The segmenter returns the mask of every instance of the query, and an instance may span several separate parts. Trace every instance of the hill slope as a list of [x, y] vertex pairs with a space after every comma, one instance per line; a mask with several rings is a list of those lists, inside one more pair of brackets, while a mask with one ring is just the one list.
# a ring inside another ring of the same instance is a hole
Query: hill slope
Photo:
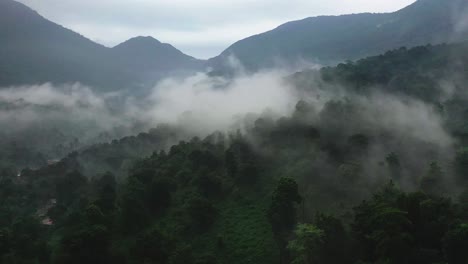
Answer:
[[149, 83], [153, 82], [168, 72], [180, 72], [198, 69], [202, 66], [203, 62], [187, 55], [178, 50], [170, 44], [163, 43], [151, 37], [135, 37], [124, 42], [114, 47], [111, 51], [117, 60], [117, 63], [123, 65], [138, 75], [138, 79]]
[[273, 66], [277, 64], [289, 64], [301, 60], [312, 61], [324, 65], [336, 63], [346, 60], [351, 60], [381, 53], [387, 50], [406, 46], [410, 47], [420, 45], [457, 41], [468, 38], [468, 28], [463, 17], [468, 9], [468, 2], [460, 0], [419, 0], [413, 4], [394, 13], [374, 14], [367, 13], [338, 16], [327, 16], [313, 17], [284, 24], [273, 30], [241, 40], [228, 48], [219, 56], [211, 60], [211, 64], [219, 66], [229, 55], [234, 55], [250, 70]]
[[144, 38], [137, 38], [124, 43], [112, 49], [98, 44], [74, 32], [52, 22], [44, 18], [31, 9], [20, 3], [9, 0], [0, 0], [0, 87], [5, 86], [27, 84], [34, 84], [46, 82], [61, 83], [78, 82], [108, 90], [114, 90], [128, 87], [146, 80], [142, 80], [141, 69], [145, 68], [147, 72], [166, 73], [177, 68], [193, 67], [196, 62], [193, 58], [185, 55], [168, 44], [163, 44], [155, 40], [146, 42]]
[[[346, 263], [466, 263], [468, 239], [468, 150], [466, 141], [444, 142], [436, 133], [442, 126], [451, 132], [460, 133], [438, 119], [466, 121], [468, 96], [465, 88], [468, 78], [468, 43], [393, 50], [381, 55], [320, 70], [298, 73], [290, 78], [310, 96], [304, 96], [312, 102], [300, 101], [292, 114], [279, 119], [266, 116], [255, 121], [243, 131], [231, 134], [215, 133], [203, 139], [198, 138], [171, 144], [180, 138], [179, 129], [163, 126], [149, 132], [99, 145], [71, 154], [57, 163], [35, 170], [23, 170], [19, 178], [14, 170], [0, 169], [0, 211], [1, 263], [117, 263], [121, 264], [158, 263], [166, 264], [301, 263], [307, 257], [315, 263], [331, 264]], [[453, 96], [441, 95], [436, 91], [444, 88], [438, 80], [453, 81]], [[341, 87], [347, 90], [347, 96], [314, 96], [322, 91], [330, 93], [333, 87]], [[386, 93], [379, 101], [374, 92]], [[115, 176], [105, 170], [114, 170]]]

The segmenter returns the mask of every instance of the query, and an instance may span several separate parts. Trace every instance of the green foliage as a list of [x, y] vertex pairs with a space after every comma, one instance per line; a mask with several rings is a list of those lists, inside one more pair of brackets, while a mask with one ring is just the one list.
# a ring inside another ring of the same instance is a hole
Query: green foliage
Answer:
[[169, 262], [171, 264], [191, 264], [195, 263], [195, 261], [193, 255], [192, 248], [189, 246], [181, 246], [180, 248], [175, 250], [170, 257]]
[[77, 171], [75, 171], [66, 175], [57, 182], [56, 186], [57, 198], [58, 202], [62, 203], [65, 205], [69, 205], [80, 196], [84, 192], [82, 191], [86, 186], [87, 182], [87, 178]]
[[50, 252], [47, 245], [46, 232], [40, 224], [37, 219], [30, 217], [21, 218], [20, 216], [11, 226], [0, 229], [0, 263], [34, 263], [37, 261], [47, 263], [50, 259]]
[[190, 219], [190, 223], [194, 226], [196, 230], [203, 230], [210, 227], [213, 223], [217, 214], [217, 211], [210, 201], [204, 198], [195, 196], [196, 197], [191, 197], [189, 201], [187, 201], [187, 205], [186, 209], [189, 215]]
[[468, 246], [468, 224], [459, 224], [447, 233], [444, 239], [444, 246], [448, 261], [449, 264], [462, 264], [467, 263], [468, 259], [468, 254], [467, 250]]
[[[227, 135], [216, 133], [202, 139], [197, 137], [177, 143], [181, 132], [176, 129], [160, 128], [140, 135], [93, 146], [69, 155], [59, 162], [39, 169], [24, 170], [18, 178], [16, 170], [7, 166], [0, 171], [0, 258], [2, 263], [106, 263], [128, 264], [151, 263], [234, 263], [257, 264], [282, 262], [338, 264], [345, 263], [461, 263], [465, 261], [467, 208], [466, 193], [455, 202], [448, 198], [460, 195], [450, 187], [454, 178], [460, 190], [464, 189], [466, 154], [459, 141], [454, 141], [461, 150], [452, 161], [448, 149], [397, 128], [375, 125], [380, 115], [373, 116], [366, 105], [353, 97], [325, 101], [323, 109], [315, 109], [314, 104], [303, 101], [298, 103], [293, 115], [276, 119], [265, 115], [246, 126], [245, 131]], [[446, 56], [447, 46], [397, 50], [381, 56], [322, 70], [325, 86], [353, 82], [355, 90], [366, 95], [375, 84], [387, 91], [404, 84], [398, 92], [411, 96], [422, 96], [426, 85], [431, 93], [434, 83], [426, 79], [443, 72], [444, 64], [437, 66]], [[456, 117], [457, 122], [463, 119], [464, 101], [440, 103], [448, 131], [458, 131], [449, 121]], [[457, 139], [464, 143], [463, 136], [456, 134]], [[421, 76], [427, 69], [431, 74]]]
[[82, 227], [66, 234], [62, 237], [60, 245], [60, 251], [56, 258], [55, 263], [90, 263], [94, 264], [103, 263], [109, 263], [109, 253], [108, 249], [110, 241], [110, 235], [109, 231], [105, 226], [99, 225], [89, 225], [91, 226]]
[[272, 201], [270, 207], [268, 211], [268, 216], [273, 228], [274, 233], [280, 234], [287, 231], [291, 230], [296, 222], [296, 209], [295, 205], [303, 200], [302, 199], [298, 192], [298, 186], [295, 180], [291, 178], [281, 178], [272, 196]]
[[467, 181], [468, 169], [468, 148], [464, 148], [457, 152], [457, 154], [455, 160], [455, 167], [457, 174], [459, 180], [464, 183]]
[[303, 198], [299, 195], [298, 186], [295, 180], [291, 178], [281, 178], [278, 183], [276, 188], [273, 193], [271, 203], [267, 213], [268, 218], [272, 227], [273, 232], [275, 239], [280, 251], [280, 257], [281, 261], [289, 258], [285, 255], [285, 251], [287, 244], [287, 239], [292, 231], [297, 220], [296, 204], [301, 202]]
[[393, 152], [386, 157], [386, 161], [393, 179], [397, 179], [396, 180], [400, 179], [401, 173], [401, 167], [400, 160], [397, 154]]
[[238, 134], [230, 146], [226, 151], [226, 156], [225, 160], [228, 172], [234, 179], [240, 183], [245, 184], [255, 184], [258, 178], [258, 163], [256, 155], [252, 149], [252, 146], [244, 139]]
[[[75, 157], [71, 156], [65, 161], [45, 169], [26, 172], [24, 182], [9, 176], [2, 178], [1, 194], [18, 207], [26, 190], [32, 190], [38, 206], [47, 212], [39, 219], [19, 220], [16, 215], [35, 215], [38, 208], [33, 204], [30, 210], [2, 208], [2, 226], [0, 234], [0, 253], [4, 262], [41, 260], [45, 263], [215, 263], [271, 263], [277, 261], [300, 263], [350, 263], [359, 261], [373, 263], [424, 263], [464, 258], [464, 251], [458, 250], [466, 245], [463, 230], [457, 227], [464, 217], [460, 206], [456, 206], [448, 199], [425, 193], [405, 193], [392, 182], [384, 186], [369, 199], [361, 203], [349, 215], [344, 208], [334, 214], [317, 214], [316, 204], [333, 204], [337, 201], [350, 199], [361, 190], [365, 175], [363, 164], [358, 162], [332, 163], [334, 167], [323, 178], [315, 168], [309, 169], [311, 154], [309, 147], [313, 149], [326, 139], [307, 132], [310, 127], [299, 125], [302, 135], [290, 132], [294, 124], [284, 119], [276, 125], [275, 133], [268, 134], [264, 123], [253, 130], [253, 134], [264, 139], [262, 143], [272, 147], [263, 153], [257, 153], [245, 137], [233, 136], [230, 141], [219, 141], [213, 137], [182, 142], [172, 147], [170, 151], [156, 153], [135, 163], [126, 180], [119, 182], [110, 172], [88, 180], [75, 170]], [[366, 145], [373, 144], [364, 134], [353, 134], [338, 144], [343, 160], [358, 153], [365, 156]], [[241, 178], [242, 163], [252, 163], [257, 169], [253, 186]], [[55, 186], [63, 186], [63, 190], [26, 184], [35, 182], [38, 175]], [[426, 174], [432, 177], [440, 176], [443, 168], [433, 162]], [[292, 135], [300, 144], [285, 145], [277, 139]], [[313, 214], [312, 223], [296, 225], [299, 219], [306, 219]], [[54, 225], [44, 226], [39, 223], [50, 216]], [[394, 164], [396, 159], [390, 155], [386, 162]], [[44, 190], [51, 190], [51, 196], [42, 196]], [[57, 203], [49, 202], [52, 197], [57, 197]], [[441, 183], [435, 181], [433, 187], [440, 187]], [[298, 175], [294, 179], [282, 175]]]
[[351, 260], [353, 257], [351, 250], [351, 243], [349, 237], [341, 220], [330, 215], [318, 214], [313, 221], [315, 226], [319, 229], [323, 231], [323, 235], [321, 243], [318, 251], [315, 257], [319, 263], [328, 263], [333, 264], [344, 263]]
[[97, 199], [96, 204], [105, 212], [111, 212], [116, 209], [117, 189], [117, 183], [114, 176], [110, 173], [106, 173], [98, 180], [97, 184]]
[[365, 201], [355, 209], [355, 219], [353, 225], [353, 229], [357, 237], [364, 244], [366, 254], [363, 260], [370, 261], [387, 261], [391, 263], [427, 263], [424, 261], [440, 261], [444, 258], [441, 252], [443, 235], [448, 232], [450, 226], [454, 221], [454, 215], [455, 211], [450, 201], [442, 198], [433, 198], [421, 193], [406, 194], [396, 189], [392, 184], [374, 196], [371, 201]]
[[174, 244], [169, 237], [163, 234], [158, 229], [152, 229], [146, 232], [145, 232], [137, 237], [136, 242], [132, 250], [132, 254], [135, 259], [137, 263], [168, 263], [171, 253], [174, 249]]
[[148, 224], [150, 220], [150, 215], [149, 210], [146, 206], [144, 197], [145, 191], [144, 185], [139, 181], [133, 177], [129, 177], [123, 194], [121, 200], [121, 218], [124, 229], [128, 232], [139, 230]]
[[321, 254], [320, 250], [322, 246], [323, 242], [324, 232], [315, 226], [306, 224], [299, 224], [294, 232], [295, 234], [295, 239], [289, 242], [288, 249], [292, 252], [293, 258], [292, 264], [307, 264], [324, 263], [320, 262], [319, 255]]
[[442, 177], [444, 176], [441, 168], [438, 164], [437, 162], [432, 162], [428, 171], [425, 177], [422, 178], [421, 183], [421, 190], [429, 194], [442, 194], [443, 192], [443, 188], [441, 188], [443, 185], [442, 181]]

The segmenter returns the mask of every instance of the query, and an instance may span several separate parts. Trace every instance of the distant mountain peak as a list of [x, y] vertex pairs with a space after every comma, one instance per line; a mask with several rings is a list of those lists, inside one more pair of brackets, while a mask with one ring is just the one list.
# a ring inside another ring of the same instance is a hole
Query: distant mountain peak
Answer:
[[158, 40], [150, 36], [143, 36], [132, 38], [113, 48], [108, 48], [94, 42], [64, 27], [46, 19], [32, 9], [21, 3], [11, 0], [0, 0], [0, 69], [0, 87], [50, 82], [59, 84], [79, 82], [102, 90], [111, 89], [128, 89], [132, 87], [152, 86], [159, 78], [175, 71], [199, 69], [204, 63], [184, 54], [169, 44], [162, 43]]
[[183, 54], [183, 53], [170, 44], [163, 43], [153, 37], [149, 36], [139, 36], [130, 39], [118, 45], [113, 48], [115, 50], [126, 51], [134, 53], [140, 53], [140, 54], [148, 52], [154, 53], [155, 52], [168, 52], [176, 54]]
[[163, 44], [158, 40], [151, 36], [139, 36], [128, 39], [127, 41], [126, 41], [116, 46], [125, 45], [131, 45], [146, 44], [159, 45]]
[[163, 56], [171, 54], [177, 56], [184, 56], [189, 57], [171, 45], [166, 43], [163, 43], [153, 37], [149, 36], [139, 36], [130, 39], [118, 45], [113, 48], [114, 51], [118, 51], [122, 53], [127, 53], [127, 55], [137, 56], [139, 55], [144, 57], [158, 54], [158, 56]]
[[153, 41], [160, 42], [160, 41], [151, 36], [139, 36], [129, 39], [131, 40], [146, 41]]

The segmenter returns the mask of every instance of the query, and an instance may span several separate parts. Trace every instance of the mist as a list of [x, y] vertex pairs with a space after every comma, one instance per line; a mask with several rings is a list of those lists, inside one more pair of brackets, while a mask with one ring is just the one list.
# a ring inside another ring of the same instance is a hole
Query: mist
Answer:
[[[389, 153], [397, 153], [403, 161], [402, 179], [405, 185], [411, 187], [416, 186], [414, 174], [422, 175], [431, 161], [440, 160], [445, 163], [452, 158], [454, 141], [444, 127], [443, 121], [432, 105], [413, 98], [377, 92], [366, 94], [357, 94], [347, 87], [325, 84], [319, 74], [310, 73], [306, 85], [301, 87], [290, 80], [291, 69], [278, 69], [250, 74], [245, 73], [239, 65], [235, 65], [238, 74], [233, 78], [214, 77], [202, 72], [183, 78], [171, 77], [161, 81], [148, 92], [146, 97], [136, 97], [117, 93], [103, 94], [94, 93], [92, 88], [77, 84], [57, 86], [49, 84], [8, 88], [0, 90], [0, 100], [2, 107], [0, 114], [0, 123], [4, 129], [5, 140], [15, 141], [21, 138], [26, 138], [23, 143], [54, 158], [60, 158], [75, 150], [83, 149], [95, 143], [102, 143], [148, 131], [163, 124], [184, 132], [172, 140], [173, 145], [179, 140], [188, 140], [195, 136], [203, 138], [216, 131], [229, 134], [237, 131], [249, 135], [259, 119], [269, 119], [273, 124], [272, 131], [279, 125], [283, 118], [293, 118], [295, 125], [306, 124], [320, 129], [321, 141], [346, 146], [350, 137], [360, 134], [368, 136], [371, 143], [365, 156], [355, 157], [363, 165], [363, 173], [369, 183], [382, 180], [373, 179], [372, 175], [382, 169], [381, 164]], [[322, 159], [317, 159], [317, 170], [329, 173], [333, 166], [324, 151]], [[296, 106], [299, 101], [304, 101], [310, 106], [306, 114], [297, 119], [298, 111]], [[251, 136], [251, 144], [259, 146], [260, 139]], [[168, 147], [154, 146], [154, 150]], [[265, 152], [260, 146], [259, 153]]]
[[0, 101], [2, 108], [0, 115], [0, 122], [4, 123], [7, 131], [25, 128], [31, 125], [44, 122], [62, 122], [82, 124], [89, 128], [94, 127], [88, 132], [89, 136], [94, 132], [105, 131], [118, 126], [130, 126], [134, 123], [146, 123], [148, 129], [160, 123], [168, 123], [181, 125], [187, 123], [195, 130], [207, 133], [217, 130], [226, 130], [240, 117], [248, 113], [260, 113], [268, 109], [279, 115], [284, 115], [291, 111], [297, 98], [294, 97], [293, 89], [281, 79], [284, 74], [279, 72], [258, 73], [251, 76], [242, 76], [235, 79], [213, 78], [204, 73], [199, 73], [184, 79], [170, 78], [162, 81], [153, 88], [149, 96], [145, 98], [127, 97], [118, 93], [110, 94], [95, 94], [91, 88], [79, 84], [56, 86], [47, 84], [0, 89]]
[[241, 127], [245, 114], [268, 112], [277, 116], [286, 115], [294, 109], [295, 97], [292, 88], [281, 79], [286, 74], [280, 70], [249, 75], [243, 75], [233, 79], [211, 77], [206, 73], [198, 73], [186, 78], [169, 78], [160, 82], [143, 97], [119, 93], [94, 93], [93, 88], [78, 84], [74, 84], [55, 86], [49, 83], [38, 85], [0, 88], [0, 124], [3, 128], [2, 139], [5, 143], [17, 144], [46, 154], [48, 158], [60, 158], [73, 151], [96, 143], [105, 142], [146, 131], [161, 124], [166, 124], [188, 132], [186, 137], [198, 136], [203, 137], [215, 131], [226, 131]]
[[181, 80], [170, 79], [163, 81], [155, 87], [149, 99], [152, 106], [146, 115], [155, 122], [174, 123], [189, 126], [195, 133], [209, 133], [216, 130], [226, 131], [238, 125], [247, 114], [261, 114], [265, 112], [277, 116], [287, 115], [291, 113], [298, 98], [293, 87], [284, 81], [285, 71], [262, 72], [251, 75], [242, 75], [232, 79], [228, 79], [216, 77], [210, 77], [203, 73]]

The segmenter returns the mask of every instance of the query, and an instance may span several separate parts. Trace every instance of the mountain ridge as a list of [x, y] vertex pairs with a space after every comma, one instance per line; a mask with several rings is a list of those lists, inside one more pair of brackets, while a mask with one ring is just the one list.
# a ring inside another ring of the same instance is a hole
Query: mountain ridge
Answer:
[[[137, 88], [142, 85], [149, 86], [153, 84], [163, 75], [175, 70], [198, 67], [200, 63], [172, 46], [158, 41], [147, 42], [144, 49], [138, 49], [138, 52], [143, 52], [146, 56], [140, 56], [140, 61], [136, 61], [129, 58], [128, 50], [118, 47], [108, 48], [85, 37], [80, 34], [48, 20], [32, 9], [21, 3], [10, 0], [1, 0], [0, 8], [0, 87], [44, 83], [48, 82], [60, 84], [77, 82], [94, 87], [100, 91], [104, 91]], [[165, 55], [162, 59], [154, 58], [158, 56]], [[142, 39], [135, 37], [133, 41]]]
[[366, 56], [375, 55], [390, 49], [406, 46], [410, 47], [428, 44], [439, 44], [445, 42], [453, 42], [468, 39], [468, 26], [455, 30], [456, 22], [453, 20], [460, 20], [460, 16], [467, 13], [462, 10], [468, 10], [468, 4], [460, 0], [443, 1], [439, 0], [420, 0], [402, 9], [391, 13], [365, 13], [334, 16], [324, 16], [310, 17], [285, 23], [269, 31], [246, 38], [236, 42], [230, 46], [218, 56], [210, 59], [209, 63], [215, 67], [223, 67], [227, 57], [234, 56], [249, 69], [254, 71], [262, 68], [275, 67], [278, 61], [286, 65], [302, 59], [325, 65], [331, 65], [347, 60], [355, 60]]
[[285, 23], [272, 30], [237, 41], [219, 55], [208, 60], [200, 60], [185, 54], [171, 45], [160, 41], [152, 37], [134, 37], [113, 47], [106, 47], [60, 25], [48, 20], [32, 9], [18, 2], [11, 0], [0, 0], [0, 87], [50, 82], [59, 84], [77, 82], [94, 87], [99, 91], [134, 90], [144, 87], [152, 87], [157, 81], [171, 73], [185, 74], [210, 68], [222, 74], [229, 71], [228, 57], [235, 56], [248, 72], [280, 66], [289, 66], [300, 61], [306, 61], [324, 65], [332, 65], [347, 60], [354, 60], [404, 46], [411, 47], [421, 45], [458, 41], [468, 39], [468, 22], [462, 18], [468, 9], [468, 4], [461, 0], [420, 0], [400, 10], [390, 13], [365, 13], [334, 16], [323, 16], [311, 17]]

